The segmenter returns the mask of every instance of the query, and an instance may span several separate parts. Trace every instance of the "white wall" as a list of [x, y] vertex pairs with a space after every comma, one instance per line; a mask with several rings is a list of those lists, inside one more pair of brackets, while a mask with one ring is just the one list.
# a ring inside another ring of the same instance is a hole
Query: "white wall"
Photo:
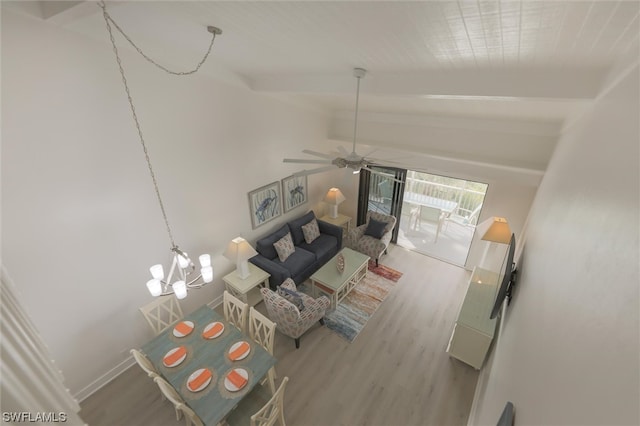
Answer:
[[635, 63], [620, 79], [613, 75], [608, 81], [618, 82], [604, 90], [586, 114], [564, 132], [541, 184], [529, 216], [516, 293], [502, 321], [500, 333], [478, 385], [474, 407], [468, 424], [487, 425], [496, 423], [506, 402], [511, 400], [515, 405], [517, 425], [640, 425], [639, 400], [639, 255], [639, 77], [637, 50], [632, 51]]
[[[128, 358], [128, 350], [142, 344], [152, 336], [137, 308], [152, 300], [144, 285], [148, 278], [148, 266], [158, 262], [168, 263], [170, 245], [115, 61], [105, 30], [105, 44], [93, 41], [2, 8], [2, 262], [17, 284], [26, 308], [65, 375], [68, 388], [81, 399], [99, 383], [103, 374], [116, 373], [119, 364]], [[190, 294], [183, 305], [187, 312], [221, 295], [223, 275], [235, 268], [221, 254], [229, 240], [240, 234], [252, 241], [278, 224], [270, 224], [252, 231], [246, 192], [289, 175], [298, 168], [281, 163], [284, 153], [297, 153], [303, 148], [319, 149], [326, 139], [327, 118], [316, 111], [301, 109], [241, 87], [225, 85], [201, 75], [180, 78], [165, 74], [120, 45], [124, 65], [176, 243], [193, 255], [211, 253], [215, 270], [214, 284]], [[310, 176], [310, 202], [280, 219], [279, 224], [317, 205], [331, 183], [332, 174]], [[208, 61], [216, 61], [215, 46]]]

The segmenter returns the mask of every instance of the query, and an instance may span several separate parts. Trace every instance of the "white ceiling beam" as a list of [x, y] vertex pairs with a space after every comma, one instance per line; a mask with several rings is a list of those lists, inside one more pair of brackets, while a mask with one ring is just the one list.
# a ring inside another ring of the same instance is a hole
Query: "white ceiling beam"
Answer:
[[77, 20], [100, 12], [101, 10], [96, 1], [61, 1], [43, 0], [45, 1], [40, 1], [42, 13], [42, 18], [58, 25], [65, 25]]
[[[514, 69], [432, 70], [405, 72], [370, 72], [361, 83], [361, 93], [384, 96], [414, 96], [430, 98], [476, 98], [569, 99], [594, 99], [598, 93], [606, 75], [606, 69], [594, 68], [576, 69], [568, 68]], [[252, 90], [266, 92], [346, 94], [355, 94], [355, 78], [348, 73], [312, 73], [253, 76], [248, 79]]]

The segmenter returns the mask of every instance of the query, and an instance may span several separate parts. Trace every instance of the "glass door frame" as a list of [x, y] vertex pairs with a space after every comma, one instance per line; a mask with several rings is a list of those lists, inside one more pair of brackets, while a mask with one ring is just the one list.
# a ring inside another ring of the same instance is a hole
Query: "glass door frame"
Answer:
[[[407, 173], [407, 169], [396, 168], [392, 167], [372, 166], [368, 166], [373, 170], [393, 175], [393, 179], [392, 194], [389, 214], [396, 217], [397, 221], [392, 233], [391, 243], [396, 244], [399, 231], [399, 221], [403, 200]], [[370, 186], [375, 175], [363, 168], [360, 173], [358, 197], [358, 208], [356, 222], [357, 226], [364, 224], [366, 221], [366, 216], [369, 209]], [[384, 177], [379, 178], [384, 180]]]

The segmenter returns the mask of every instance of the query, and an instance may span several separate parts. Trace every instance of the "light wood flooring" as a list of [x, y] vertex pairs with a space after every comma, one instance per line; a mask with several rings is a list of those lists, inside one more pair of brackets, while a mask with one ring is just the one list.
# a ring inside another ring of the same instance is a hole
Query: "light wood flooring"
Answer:
[[[318, 324], [301, 337], [301, 348], [296, 350], [292, 339], [277, 333], [274, 352], [278, 361], [276, 386], [285, 375], [290, 378], [285, 394], [285, 417], [288, 425], [466, 425], [479, 373], [469, 366], [449, 357], [445, 351], [457, 313], [466, 292], [469, 273], [460, 268], [393, 245], [380, 262], [405, 273], [352, 344]], [[178, 425], [172, 405], [161, 399], [157, 386], [135, 365], [81, 403], [81, 416], [90, 425]], [[264, 313], [264, 303], [256, 307]]]

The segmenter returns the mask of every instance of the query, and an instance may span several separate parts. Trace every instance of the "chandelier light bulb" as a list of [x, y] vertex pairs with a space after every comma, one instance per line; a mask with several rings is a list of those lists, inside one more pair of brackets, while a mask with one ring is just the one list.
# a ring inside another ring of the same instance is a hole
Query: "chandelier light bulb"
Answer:
[[161, 264], [157, 264], [150, 267], [150, 271], [154, 279], [159, 280], [165, 279], [164, 278], [164, 272], [163, 267]]
[[210, 267], [211, 265], [211, 259], [209, 254], [204, 254], [199, 256], [199, 261], [202, 267], [203, 268]]
[[209, 283], [214, 280], [213, 279], [213, 268], [210, 266], [206, 266], [201, 269], [201, 274], [202, 278], [205, 283]]
[[187, 295], [187, 290], [185, 281], [177, 281], [172, 285], [175, 295], [178, 299], [184, 299]]
[[184, 257], [181, 255], [177, 254], [177, 256], [180, 268], [185, 269], [189, 266], [190, 261], [189, 260], [188, 255], [186, 252], [184, 253], [185, 257]]
[[160, 295], [162, 292], [161, 284], [159, 279], [151, 279], [146, 284], [148, 289], [152, 296], [156, 297]]

